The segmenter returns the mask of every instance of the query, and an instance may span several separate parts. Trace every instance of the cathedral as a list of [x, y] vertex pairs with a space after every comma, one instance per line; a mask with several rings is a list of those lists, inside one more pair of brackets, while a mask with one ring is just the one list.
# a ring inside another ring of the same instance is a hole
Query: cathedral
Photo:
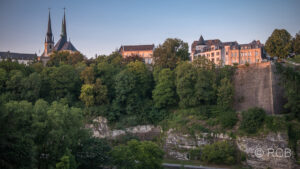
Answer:
[[45, 48], [43, 53], [40, 58], [40, 59], [45, 65], [50, 58], [51, 53], [55, 51], [63, 51], [76, 52], [77, 50], [70, 41], [70, 39], [68, 42], [67, 38], [66, 23], [65, 10], [62, 22], [62, 28], [60, 38], [58, 42], [54, 45], [54, 37], [52, 33], [51, 22], [50, 11], [49, 11], [47, 31], [44, 44]]

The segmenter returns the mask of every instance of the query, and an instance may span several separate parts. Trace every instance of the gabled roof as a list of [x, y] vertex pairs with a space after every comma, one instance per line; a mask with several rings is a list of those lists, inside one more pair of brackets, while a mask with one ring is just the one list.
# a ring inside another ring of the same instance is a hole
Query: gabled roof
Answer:
[[64, 37], [62, 37], [56, 44], [53, 49], [53, 50], [58, 51], [66, 50], [77, 51], [77, 50], [74, 46], [70, 41], [66, 41]]
[[121, 50], [126, 51], [142, 51], [153, 50], [154, 48], [154, 44], [150, 45], [131, 45], [121, 46], [120, 48], [120, 52]]
[[201, 35], [198, 42], [197, 41], [197, 45], [205, 45], [205, 42], [202, 35]]
[[18, 60], [33, 60], [37, 58], [37, 54], [32, 54], [18, 53], [4, 52], [0, 52], [0, 58], [3, 59], [9, 59], [7, 58]]

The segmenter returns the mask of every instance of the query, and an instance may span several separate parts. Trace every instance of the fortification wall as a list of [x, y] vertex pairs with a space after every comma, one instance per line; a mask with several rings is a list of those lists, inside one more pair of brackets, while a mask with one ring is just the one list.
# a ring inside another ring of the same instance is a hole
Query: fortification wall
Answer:
[[235, 92], [234, 101], [234, 106], [235, 110], [240, 111], [246, 110], [252, 107], [258, 107], [262, 108], [269, 114], [280, 114], [283, 110], [284, 99], [283, 98], [283, 90], [280, 84], [280, 77], [275, 72], [275, 65], [270, 62], [266, 62], [264, 63], [251, 64], [248, 66], [242, 65], [238, 67], [235, 73], [233, 80]]

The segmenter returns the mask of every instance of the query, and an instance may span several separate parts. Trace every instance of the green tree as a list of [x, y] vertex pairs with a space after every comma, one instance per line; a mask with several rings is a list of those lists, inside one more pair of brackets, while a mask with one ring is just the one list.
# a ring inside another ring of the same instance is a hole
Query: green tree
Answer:
[[7, 74], [5, 70], [6, 69], [0, 68], [0, 92], [4, 90], [5, 88], [5, 84], [7, 80]]
[[103, 105], [108, 103], [108, 96], [107, 98], [108, 91], [107, 86], [102, 84], [101, 80], [102, 79], [98, 78], [97, 77], [96, 82], [94, 85], [94, 90], [95, 104], [98, 105]]
[[67, 152], [61, 157], [60, 162], [56, 163], [56, 169], [77, 169], [77, 165], [75, 159], [75, 157], [71, 154], [69, 150], [67, 150]]
[[300, 55], [300, 32], [296, 34], [294, 39], [293, 42], [293, 50], [296, 55]]
[[155, 105], [155, 107], [160, 108], [167, 108], [170, 106], [176, 105], [177, 101], [176, 89], [175, 82], [175, 76], [174, 72], [169, 69], [170, 68], [166, 68], [160, 71], [156, 87], [155, 88], [153, 91], [153, 98]]
[[155, 66], [158, 66], [163, 68], [167, 68], [174, 69], [179, 61], [182, 61], [189, 60], [188, 45], [188, 43], [181, 41], [183, 40], [177, 39], [173, 39], [169, 38], [168, 40], [167, 38], [163, 44], [158, 46], [154, 51], [153, 55], [154, 61]]
[[90, 67], [86, 67], [81, 73], [80, 76], [81, 80], [83, 80], [85, 84], [90, 84], [94, 83], [95, 77], [94, 68], [92, 66], [88, 66]]
[[223, 164], [229, 164], [231, 165], [236, 163], [236, 149], [233, 144], [230, 143], [225, 141], [221, 141], [208, 145], [204, 146], [201, 156], [201, 160], [208, 163]]
[[234, 90], [233, 86], [230, 81], [230, 80], [225, 77], [221, 81], [221, 83], [218, 89], [218, 97], [217, 101], [218, 105], [226, 109], [231, 107], [233, 103]]
[[284, 29], [275, 29], [272, 34], [268, 39], [266, 42], [265, 47], [265, 48], [267, 52], [271, 57], [275, 57], [276, 56], [280, 58], [285, 58], [291, 51], [291, 35]]
[[40, 96], [40, 92], [42, 83], [41, 78], [39, 74], [35, 72], [35, 73], [30, 74], [29, 77], [27, 77], [23, 78], [22, 83], [23, 85], [22, 98], [29, 101], [33, 101], [37, 100]]
[[242, 114], [242, 120], [240, 128], [248, 133], [252, 134], [257, 132], [262, 125], [263, 125], [266, 115], [263, 109], [259, 108], [251, 108], [246, 111], [243, 111]]
[[281, 78], [281, 83], [283, 84], [284, 90], [284, 95], [287, 100], [286, 105], [285, 103], [284, 108], [288, 110], [288, 112], [292, 113], [293, 114], [300, 120], [300, 94], [299, 96], [300, 90], [300, 85], [299, 87], [300, 79], [300, 71], [295, 68], [291, 67], [285, 67], [278, 63], [277, 65], [276, 63], [276, 69], [279, 74], [280, 74]]
[[80, 91], [80, 80], [79, 75], [75, 68], [69, 65], [62, 65], [58, 67], [53, 69], [53, 71], [50, 71], [49, 76], [49, 86], [44, 86], [45, 88], [49, 88], [50, 86], [50, 95], [53, 100], [55, 100], [59, 98], [70, 97], [70, 99], [74, 100], [79, 97]]
[[6, 84], [7, 89], [12, 95], [14, 99], [19, 100], [17, 99], [21, 98], [21, 94], [23, 90], [23, 86], [22, 81], [24, 77], [24, 75], [21, 71], [17, 70], [13, 70], [11, 71], [10, 71], [9, 75], [9, 79]]
[[180, 106], [185, 108], [195, 106], [197, 103], [197, 98], [194, 96], [195, 90], [194, 86], [197, 81], [197, 74], [193, 67], [190, 63], [186, 62], [182, 62], [176, 69], [176, 90], [180, 100], [179, 103]]
[[64, 64], [75, 65], [80, 62], [81, 62], [85, 59], [83, 55], [79, 52], [72, 53], [68, 51], [61, 51], [59, 52], [55, 51], [50, 55], [50, 59], [47, 63], [47, 66], [59, 66], [60, 64]]
[[127, 145], [121, 145], [117, 146], [113, 149], [111, 153], [113, 160], [113, 164], [117, 166], [117, 168], [122, 169], [145, 169], [143, 168], [152, 169], [160, 169], [162, 168], [163, 152], [159, 147], [159, 146], [154, 143], [149, 141], [139, 142], [135, 140], [130, 140], [132, 141], [127, 142]]
[[32, 104], [26, 101], [16, 102], [18, 101], [11, 101], [0, 107], [0, 130], [1, 128], [0, 137], [0, 168], [14, 169], [15, 168], [33, 168], [34, 160], [34, 151], [33, 132], [33, 128], [31, 127], [32, 119], [32, 108], [33, 110]]
[[111, 150], [111, 148], [106, 140], [93, 137], [92, 138], [86, 139], [79, 145], [77, 146], [76, 151], [76, 160], [79, 164], [78, 169], [85, 169], [89, 168], [96, 169], [101, 168], [106, 165], [109, 165], [111, 160], [109, 153]]
[[92, 84], [84, 84], [83, 86], [82, 84], [80, 98], [85, 104], [85, 105], [89, 107], [89, 106], [93, 106], [95, 102], [94, 93], [94, 85]]

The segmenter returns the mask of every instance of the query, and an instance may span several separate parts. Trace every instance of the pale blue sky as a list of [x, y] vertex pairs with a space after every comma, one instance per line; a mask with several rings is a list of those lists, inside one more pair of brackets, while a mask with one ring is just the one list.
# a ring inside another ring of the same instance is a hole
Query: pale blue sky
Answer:
[[179, 38], [190, 44], [188, 46], [202, 34], [205, 39], [213, 39], [217, 38], [223, 41], [237, 41], [240, 43], [248, 43], [254, 40], [260, 40], [264, 43], [275, 28], [283, 28], [289, 31], [293, 37], [300, 29], [300, 0], [294, 0], [191, 0], [84, 0], [0, 0], [0, 51], [35, 53], [41, 54], [44, 49], [44, 41], [47, 25], [48, 8], [51, 8], [52, 29], [56, 43], [59, 38], [61, 27], [61, 22], [63, 15], [63, 8], [66, 7], [67, 31], [68, 35], [76, 48], [89, 58], [97, 54], [109, 54], [122, 45], [149, 44], [161, 44], [167, 38]]

